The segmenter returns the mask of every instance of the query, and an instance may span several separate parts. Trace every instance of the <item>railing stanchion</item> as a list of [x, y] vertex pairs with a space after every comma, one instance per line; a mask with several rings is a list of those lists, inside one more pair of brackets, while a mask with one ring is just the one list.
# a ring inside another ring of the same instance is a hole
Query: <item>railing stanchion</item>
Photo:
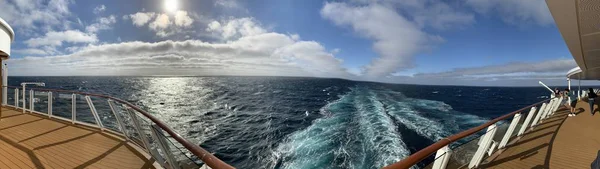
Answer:
[[501, 149], [505, 147], [513, 133], [517, 125], [520, 120], [521, 116], [521, 113], [518, 113], [514, 115], [513, 119], [510, 124], [510, 125], [500, 143], [499, 144], [498, 148]]
[[560, 105], [562, 102], [563, 98], [561, 97], [559, 98], [558, 99], [557, 104], [554, 106], [550, 115], [553, 115], [558, 109], [561, 105]]
[[451, 155], [452, 155], [452, 151], [447, 145], [443, 147], [436, 152], [435, 159], [432, 169], [444, 169], [446, 168]]
[[163, 159], [162, 158], [158, 158], [156, 157], [160, 157], [160, 155], [156, 149], [151, 147], [151, 146], [148, 139], [146, 134], [143, 131], [141, 127], [141, 125], [139, 121], [135, 112], [131, 111], [129, 107], [127, 107], [128, 112], [132, 121], [133, 121], [135, 130], [137, 131], [146, 149], [157, 162], [159, 162], [159, 164], [163, 164], [165, 163]]
[[494, 135], [495, 135], [496, 129], [496, 124], [491, 124], [487, 129], [486, 134], [480, 139], [483, 139], [477, 150], [474, 155], [469, 164], [469, 168], [473, 168], [478, 167], [481, 162], [482, 161], [485, 154], [488, 150], [490, 146]]
[[551, 114], [552, 110], [553, 110], [555, 105], [557, 104], [558, 100], [559, 99], [552, 99], [551, 101], [551, 105], [545, 113], [543, 119], [545, 119], [550, 116], [548, 115]]
[[19, 105], [19, 89], [17, 88], [15, 88], [15, 98], [14, 96], [15, 100], [15, 107], [17, 107], [18, 109]]
[[74, 124], [76, 121], [76, 94], [72, 94], [72, 107], [71, 105], [72, 111], [72, 123]]
[[120, 128], [122, 132], [127, 140], [131, 140], [130, 139], [128, 135], [124, 124], [122, 119], [121, 118], [117, 113], [114, 106], [113, 100], [109, 99], [107, 101], [111, 110], [111, 111], [115, 117]]
[[26, 87], [23, 83], [22, 85], [22, 92], [21, 90], [22, 94], [22, 98], [23, 102], [22, 104], [23, 108], [22, 113], [25, 113], [26, 109], [26, 92], [25, 94], [26, 90]]
[[8, 103], [7, 98], [8, 100], [8, 93], [7, 95], [8, 89], [8, 77], [7, 79], [8, 73], [8, 67], [5, 65], [0, 65], [3, 68], [2, 73], [2, 99], [3, 99], [2, 103], [3, 105], [7, 105]]
[[158, 130], [156, 125], [151, 125], [150, 128], [152, 135], [153, 139], [159, 144], [161, 149], [162, 149], [164, 154], [165, 154], [167, 161], [171, 167], [173, 169], [177, 169], [179, 168], [170, 149], [163, 135], [164, 134], [158, 133], [162, 131], [156, 131]]
[[33, 113], [35, 111], [34, 108], [34, 91], [31, 89], [29, 93], [30, 95], [29, 99], [30, 101], [29, 109], [30, 113]]
[[96, 122], [99, 127], [100, 127], [101, 131], [105, 130], [104, 129], [103, 125], [99, 116], [91, 99], [89, 96], [85, 96], [85, 98], [92, 113], [93, 117], [94, 117]]
[[136, 131], [140, 136], [140, 140], [141, 139], [144, 146], [149, 153], [150, 151], [150, 146], [146, 135], [142, 131], [141, 125], [140, 124], [135, 113], [136, 112], [131, 111], [129, 107], [126, 107], [131, 120], [133, 121], [134, 127]]
[[544, 112], [547, 106], [546, 102], [545, 104], [544, 102], [538, 111], [530, 126], [530, 127], [534, 127], [538, 122], [539, 121], [541, 116]]
[[48, 105], [48, 117], [51, 118], [52, 116], [52, 109], [53, 99], [52, 92], [48, 92], [47, 95], [48, 93], [48, 101], [47, 99]]
[[529, 123], [535, 114], [536, 112], [537, 107], [536, 109], [536, 107], [532, 107], [525, 120], [521, 126], [521, 127], [517, 135], [517, 136], [521, 136], [527, 129], [529, 127]]
[[552, 106], [554, 105], [556, 101], [554, 99], [550, 100], [550, 101], [546, 107], [543, 114], [542, 113], [542, 117], [540, 117], [540, 119], [538, 123], [535, 125], [539, 125], [539, 123], [542, 123], [545, 118], [550, 111]]

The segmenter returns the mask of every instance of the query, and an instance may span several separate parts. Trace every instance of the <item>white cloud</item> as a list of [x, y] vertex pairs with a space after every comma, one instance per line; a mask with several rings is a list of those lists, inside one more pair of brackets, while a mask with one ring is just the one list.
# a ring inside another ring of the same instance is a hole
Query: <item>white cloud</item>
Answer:
[[238, 19], [233, 19], [229, 20], [224, 24], [219, 23], [221, 22], [216, 21], [210, 22], [206, 30], [206, 31], [215, 33], [219, 34], [222, 38], [226, 39], [237, 38], [245, 36], [249, 36], [254, 35], [261, 34], [266, 32], [266, 30], [256, 23], [253, 18], [240, 18]]
[[98, 41], [98, 40], [95, 34], [89, 34], [81, 32], [77, 30], [68, 30], [66, 31], [58, 32], [50, 31], [52, 32], [47, 32], [44, 36], [30, 39], [25, 41], [25, 45], [26, 43], [29, 47], [48, 46], [54, 46], [52, 47], [61, 46], [64, 42], [73, 43], [93, 43]]
[[323, 17], [332, 21], [339, 26], [349, 26], [360, 35], [374, 40], [373, 48], [380, 56], [374, 59], [369, 65], [365, 66], [365, 75], [369, 78], [374, 78], [386, 76], [398, 70], [407, 69], [413, 67], [412, 56], [418, 52], [424, 50], [434, 41], [441, 39], [440, 37], [429, 35], [421, 30], [415, 23], [408, 20], [389, 7], [378, 4], [371, 4], [364, 6], [352, 6], [345, 3], [326, 3], [320, 12]]
[[138, 27], [142, 27], [148, 23], [148, 27], [151, 31], [155, 32], [158, 37], [166, 37], [174, 34], [183, 32], [192, 28], [192, 24], [194, 23], [194, 19], [191, 17], [187, 11], [180, 11], [182, 10], [174, 12], [176, 13], [172, 16], [165, 13], [141, 12], [137, 12], [136, 14], [126, 15], [123, 18], [125, 19], [130, 18], [133, 24]]
[[500, 18], [505, 22], [511, 24], [518, 25], [526, 23], [533, 23], [541, 25], [549, 25], [555, 23], [546, 4], [544, 0], [466, 0], [467, 5], [471, 6], [475, 11], [481, 14], [486, 15], [491, 15], [496, 16]]
[[101, 30], [105, 30], [112, 29], [112, 27], [111, 26], [116, 23], [116, 17], [113, 15], [108, 16], [110, 17], [101, 17], [96, 20], [96, 23], [93, 24], [86, 27], [86, 31], [90, 33], [95, 33]]
[[[139, 27], [143, 26], [151, 20], [156, 14], [153, 12], [137, 12], [137, 13], [129, 15], [129, 19], [130, 17], [132, 21], [135, 26]], [[127, 16], [126, 14], [124, 17]]]
[[188, 27], [193, 23], [193, 19], [190, 17], [189, 17], [187, 12], [185, 11], [177, 11], [175, 14], [174, 18], [174, 22], [176, 26], [187, 27]]
[[164, 14], [159, 14], [155, 19], [154, 21], [149, 24], [150, 29], [151, 29], [155, 31], [159, 31], [167, 28], [171, 23], [171, 22], [168, 15]]
[[[320, 44], [313, 41], [301, 41], [299, 37], [271, 32], [264, 32], [256, 34], [246, 34], [240, 38], [220, 43], [210, 43], [197, 40], [149, 42], [129, 42], [109, 44], [83, 46], [71, 54], [54, 56], [17, 58], [9, 60], [13, 72], [18, 72], [22, 75], [47, 75], [50, 71], [54, 75], [155, 75], [163, 74], [194, 75], [267, 75], [300, 76], [341, 77], [349, 77], [349, 73], [341, 66], [342, 62]], [[41, 67], [38, 69], [29, 69], [32, 67]], [[234, 19], [229, 22], [239, 22]]]
[[20, 49], [12, 50], [13, 52], [26, 55], [47, 55], [51, 53], [49, 53], [44, 50], [33, 48], [29, 48], [27, 49]]
[[64, 21], [71, 15], [68, 6], [70, 5], [69, 0], [52, 0], [48, 1], [38, 0], [29, 0], [7, 1], [2, 0], [0, 3], [2, 10], [0, 10], [0, 16], [15, 28], [20, 28], [16, 30], [22, 35], [28, 36], [40, 30], [51, 30], [54, 28], [64, 28], [69, 27], [69, 22]]
[[93, 13], [96, 14], [98, 14], [105, 11], [106, 9], [105, 5], [101, 5], [99, 6], [98, 6], [93, 9]]
[[219, 6], [227, 8], [238, 9], [236, 8], [241, 8], [240, 4], [235, 0], [216, 0], [215, 2], [215, 6]]
[[516, 62], [498, 65], [493, 65], [477, 67], [467, 68], [459, 68], [444, 72], [434, 73], [422, 73], [416, 74], [413, 76], [426, 77], [502, 77], [523, 76], [523, 74], [532, 75], [541, 74], [547, 76], [549, 72], [553, 75], [565, 76], [566, 72], [571, 69], [577, 66], [573, 59], [560, 59], [556, 60], [549, 60], [533, 63]]

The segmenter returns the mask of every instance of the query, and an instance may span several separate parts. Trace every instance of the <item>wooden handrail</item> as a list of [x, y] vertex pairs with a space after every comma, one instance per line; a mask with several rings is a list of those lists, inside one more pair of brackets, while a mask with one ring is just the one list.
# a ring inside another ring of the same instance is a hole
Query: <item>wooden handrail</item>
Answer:
[[419, 151], [400, 161], [390, 165], [384, 167], [383, 169], [407, 169], [415, 165], [419, 162], [425, 159], [429, 156], [434, 153], [441, 148], [461, 139], [476, 133], [484, 129], [497, 122], [508, 118], [512, 116], [517, 113], [521, 112], [525, 110], [543, 103], [552, 99], [552, 98], [547, 99], [520, 109], [504, 115], [487, 122], [479, 126], [471, 128], [454, 135], [450, 136], [435, 143]]
[[[232, 166], [224, 162], [215, 156], [211, 153], [197, 145], [191, 143], [177, 133], [173, 131], [170, 127], [158, 119], [147, 112], [132, 104], [126, 101], [114, 97], [98, 94], [89, 93], [74, 91], [58, 89], [38, 88], [30, 88], [28, 89], [39, 91], [44, 91], [61, 92], [100, 97], [113, 100], [122, 104], [124, 104], [130, 107], [149, 119], [156, 124], [170, 135], [187, 149], [202, 160], [206, 164], [210, 167], [214, 169], [235, 169]], [[20, 88], [15, 86], [7, 86], [7, 88]]]

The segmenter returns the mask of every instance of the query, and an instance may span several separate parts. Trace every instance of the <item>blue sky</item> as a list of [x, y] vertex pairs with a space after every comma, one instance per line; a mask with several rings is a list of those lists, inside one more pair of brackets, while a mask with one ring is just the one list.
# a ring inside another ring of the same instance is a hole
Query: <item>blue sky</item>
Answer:
[[[461, 0], [451, 1], [429, 0], [408, 0], [296, 1], [288, 0], [266, 1], [208, 0], [197, 1], [183, 0], [79, 1], [61, 0], [0, 0], [0, 6], [7, 6], [9, 10], [0, 11], [0, 16], [12, 26], [16, 33], [9, 62], [10, 75], [244, 75], [331, 77], [382, 82], [445, 85], [537, 85], [538, 80], [553, 84], [564, 85], [566, 71], [576, 66], [543, 0]], [[174, 8], [168, 9], [166, 4], [176, 4]]]

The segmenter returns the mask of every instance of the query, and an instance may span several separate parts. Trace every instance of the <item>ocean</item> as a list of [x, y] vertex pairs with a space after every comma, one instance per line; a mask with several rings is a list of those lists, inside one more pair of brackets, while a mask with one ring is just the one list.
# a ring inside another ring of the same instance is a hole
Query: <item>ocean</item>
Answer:
[[[25, 81], [46, 82], [46, 88], [72, 90], [109, 95], [134, 103], [165, 122], [187, 139], [214, 153], [217, 157], [238, 168], [280, 168], [284, 169], [339, 168], [376, 169], [395, 162], [441, 139], [458, 132], [481, 124], [491, 119], [545, 99], [551, 94], [544, 87], [481, 87], [413, 85], [361, 82], [339, 79], [290, 77], [9, 77], [9, 86], [16, 86]], [[66, 104], [56, 104], [56, 110], [69, 111]]]

